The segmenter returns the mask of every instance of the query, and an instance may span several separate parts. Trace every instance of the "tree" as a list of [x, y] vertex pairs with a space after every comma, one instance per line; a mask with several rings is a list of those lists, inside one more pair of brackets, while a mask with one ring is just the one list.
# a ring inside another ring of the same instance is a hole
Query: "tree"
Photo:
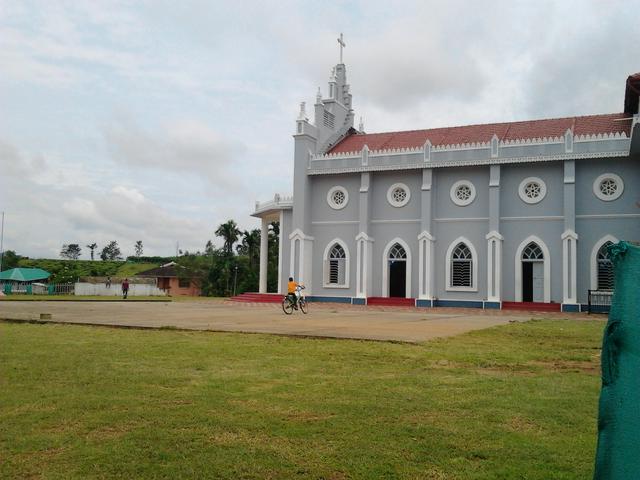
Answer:
[[79, 244], [64, 244], [62, 248], [60, 253], [60, 257], [65, 259], [76, 260], [80, 257], [81, 253], [81, 249]]
[[261, 233], [260, 229], [254, 229], [250, 231], [244, 230], [241, 244], [236, 247], [237, 253], [248, 257], [250, 269], [253, 269], [256, 264], [259, 257], [258, 254], [260, 246], [260, 241]]
[[238, 238], [241, 233], [235, 221], [231, 219], [225, 223], [221, 224], [215, 232], [216, 235], [223, 238], [224, 242], [223, 250], [227, 256], [233, 256], [233, 244], [237, 242]]
[[110, 261], [117, 260], [122, 260], [121, 252], [117, 243], [117, 241], [112, 241], [102, 249], [100, 256], [103, 261], [112, 260]]
[[91, 261], [95, 260], [94, 259], [94, 251], [97, 247], [97, 245], [95, 242], [93, 243], [85, 246], [90, 249]]
[[135, 244], [135, 256], [139, 258], [140, 257], [142, 256], [143, 252], [143, 244], [141, 240], [137, 240]]
[[12, 250], [8, 250], [0, 253], [2, 259], [0, 267], [0, 270], [4, 271], [10, 269], [18, 267], [19, 259], [24, 258], [17, 254]]

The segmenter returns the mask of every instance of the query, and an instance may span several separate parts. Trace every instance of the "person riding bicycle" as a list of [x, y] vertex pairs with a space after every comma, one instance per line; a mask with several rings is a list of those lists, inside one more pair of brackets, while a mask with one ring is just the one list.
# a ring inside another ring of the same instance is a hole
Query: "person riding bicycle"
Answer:
[[298, 295], [297, 289], [298, 285], [293, 279], [293, 277], [289, 277], [288, 286], [288, 296], [291, 300], [294, 307], [295, 308], [297, 309], [298, 297], [299, 293]]

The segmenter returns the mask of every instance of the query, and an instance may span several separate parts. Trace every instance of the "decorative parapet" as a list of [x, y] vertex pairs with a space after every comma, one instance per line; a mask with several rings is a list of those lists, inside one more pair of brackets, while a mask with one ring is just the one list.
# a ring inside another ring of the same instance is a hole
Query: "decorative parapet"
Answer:
[[291, 209], [293, 206], [293, 196], [284, 196], [279, 194], [275, 194], [273, 199], [266, 201], [262, 202], [256, 201], [253, 216], [259, 216], [262, 214], [272, 211], [287, 209]]
[[414, 169], [429, 167], [444, 167], [501, 164], [593, 158], [620, 157], [628, 156], [630, 151], [630, 140], [624, 132], [587, 135], [575, 135], [526, 139], [484, 142], [433, 146], [427, 141], [423, 147], [380, 150], [345, 152], [311, 156], [308, 173], [312, 175], [333, 173]]

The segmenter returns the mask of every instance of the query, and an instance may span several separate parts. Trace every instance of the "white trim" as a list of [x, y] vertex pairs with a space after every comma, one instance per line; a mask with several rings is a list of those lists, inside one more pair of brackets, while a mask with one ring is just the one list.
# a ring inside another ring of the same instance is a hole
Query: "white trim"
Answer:
[[372, 267], [371, 260], [372, 249], [371, 244], [374, 240], [364, 232], [360, 232], [356, 237], [357, 247], [356, 272], [356, 297], [361, 298], [366, 298], [370, 288], [369, 275], [369, 271]]
[[406, 242], [398, 237], [396, 237], [387, 244], [383, 250], [382, 263], [382, 297], [389, 297], [389, 287], [388, 283], [389, 273], [388, 257], [389, 251], [393, 245], [397, 243], [404, 248], [407, 256], [406, 261], [406, 289], [405, 298], [411, 298], [411, 267], [412, 263], [411, 256], [411, 250]]
[[[323, 262], [323, 288], [349, 288], [350, 280], [350, 253], [346, 242], [339, 238], [335, 238], [328, 243], [326, 247], [322, 258]], [[330, 250], [335, 244], [339, 244], [343, 249], [345, 253], [345, 284], [331, 284], [327, 282], [328, 274], [327, 268], [328, 262], [328, 257]]]
[[359, 224], [358, 220], [349, 221], [351, 220], [346, 220], [344, 221], [312, 221], [311, 224], [314, 225], [342, 225], [355, 224]]
[[[528, 204], [536, 204], [540, 202], [545, 198], [547, 191], [546, 183], [542, 179], [538, 177], [527, 177], [521, 181], [518, 188], [518, 192], [520, 199], [524, 202]], [[525, 188], [528, 183], [534, 183], [534, 182], [538, 184], [540, 188], [540, 192], [538, 196], [534, 198], [531, 198], [526, 195]]]
[[418, 235], [419, 249], [419, 283], [418, 298], [422, 299], [433, 300], [433, 271], [434, 245], [435, 239], [429, 232], [425, 230]]
[[576, 219], [595, 219], [616, 218], [639, 218], [640, 214], [582, 214], [580, 215], [576, 215]]
[[[457, 291], [478, 292], [478, 264], [479, 258], [473, 244], [464, 236], [461, 236], [451, 242], [447, 249], [445, 259], [446, 264], [445, 273], [445, 291]], [[463, 243], [470, 249], [472, 256], [472, 287], [454, 287], [450, 285], [451, 279], [451, 257], [454, 249], [459, 243]]]
[[564, 220], [564, 216], [515, 216], [513, 217], [500, 217], [500, 221], [528, 221], [549, 220]]
[[561, 235], [563, 256], [562, 255], [563, 277], [563, 304], [573, 304], [577, 303], [577, 276], [576, 272], [577, 264], [577, 245], [578, 235], [572, 229], [568, 229]]
[[[553, 161], [583, 159], [625, 157], [629, 157], [630, 153], [630, 141], [625, 139], [629, 146], [623, 151], [586, 152], [582, 153], [542, 155], [533, 155], [518, 157], [509, 157], [486, 159], [462, 160], [438, 160], [430, 162], [430, 167], [439, 168], [511, 164], [547, 162]], [[385, 171], [395, 171], [424, 169], [424, 162], [418, 163], [369, 166], [364, 167], [360, 166], [352, 167], [308, 167], [307, 175], [329, 175], [347, 173]], [[314, 161], [330, 161], [334, 158], [328, 158]]]
[[391, 220], [371, 220], [372, 225], [373, 224], [394, 223], [401, 224], [416, 223], [420, 223], [422, 219], [393, 219]]
[[[476, 195], [476, 191], [475, 187], [471, 181], [467, 180], [459, 180], [453, 184], [450, 190], [450, 197], [453, 203], [459, 206], [466, 206], [472, 203], [475, 199]], [[459, 199], [456, 195], [456, 191], [460, 186], [465, 186], [469, 187], [470, 191], [470, 196], [468, 199], [464, 200]]]
[[613, 235], [607, 234], [596, 242], [593, 247], [591, 252], [590, 261], [590, 281], [591, 289], [595, 291], [598, 287], [597, 268], [597, 255], [600, 248], [606, 243], [610, 241], [615, 244], [620, 241], [615, 237]]
[[489, 217], [464, 218], [456, 218], [450, 217], [452, 218], [435, 218], [434, 221], [437, 222], [461, 222], [480, 221], [488, 221]]
[[[596, 197], [603, 201], [612, 201], [618, 199], [622, 194], [624, 190], [624, 183], [621, 177], [613, 173], [604, 173], [596, 178], [593, 183], [593, 191]], [[600, 183], [606, 179], [610, 179], [615, 181], [618, 187], [613, 195], [607, 196], [603, 194], [600, 190]]]
[[[347, 190], [344, 186], [337, 185], [331, 188], [330, 188], [327, 194], [327, 202], [330, 207], [335, 210], [340, 210], [346, 207], [348, 203], [349, 199], [349, 195]], [[345, 197], [344, 202], [340, 204], [335, 203], [333, 199], [333, 194], [338, 191], [343, 193]]]
[[[502, 246], [503, 236], [498, 232], [494, 230], [486, 234], [487, 244], [487, 301], [492, 302], [501, 302], [501, 277]], [[494, 254], [494, 246], [495, 248], [495, 257]]]
[[[399, 208], [404, 206], [408, 204], [410, 200], [411, 194], [409, 187], [403, 183], [396, 183], [391, 185], [387, 191], [387, 200], [390, 205], [394, 207]], [[406, 194], [405, 199], [401, 201], [396, 201], [392, 195], [394, 190], [400, 188], [404, 190]]]
[[522, 241], [516, 250], [515, 259], [515, 302], [522, 302], [522, 253], [524, 249], [529, 243], [534, 242], [542, 249], [544, 257], [543, 261], [544, 279], [544, 303], [550, 303], [551, 291], [551, 258], [549, 250], [545, 243], [538, 237], [533, 234]]

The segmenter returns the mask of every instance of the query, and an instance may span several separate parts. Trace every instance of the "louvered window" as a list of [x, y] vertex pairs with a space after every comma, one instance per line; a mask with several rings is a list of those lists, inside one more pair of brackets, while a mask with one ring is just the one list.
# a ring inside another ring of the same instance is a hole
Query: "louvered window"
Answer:
[[602, 245], [598, 251], [597, 258], [597, 277], [598, 281], [597, 288], [599, 290], [613, 290], [614, 282], [613, 266], [609, 256], [608, 247], [612, 245], [612, 242], [607, 242]]
[[455, 248], [452, 254], [451, 263], [451, 287], [473, 287], [472, 268], [472, 263], [473, 261], [471, 252], [467, 245], [460, 243]]
[[346, 266], [346, 256], [344, 248], [340, 244], [335, 244], [330, 251], [328, 261], [328, 284], [333, 285], [344, 285], [346, 282], [345, 274]]

